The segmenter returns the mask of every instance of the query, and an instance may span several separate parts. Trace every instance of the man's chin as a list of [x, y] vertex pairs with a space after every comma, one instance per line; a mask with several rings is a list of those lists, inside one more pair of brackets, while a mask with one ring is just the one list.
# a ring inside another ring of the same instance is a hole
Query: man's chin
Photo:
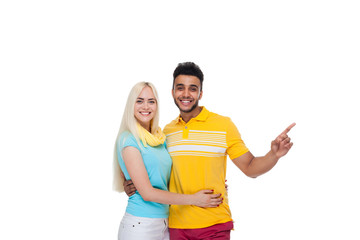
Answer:
[[180, 111], [184, 113], [188, 113], [194, 110], [192, 109], [194, 108], [188, 109], [183, 109], [179, 108]]
[[185, 113], [189, 113], [193, 111], [193, 110], [197, 108], [198, 104], [198, 102], [195, 102], [195, 104], [189, 108], [184, 109], [180, 107], [180, 106], [174, 99], [175, 104], [178, 108], [180, 111], [181, 112]]
[[195, 104], [191, 107], [189, 108], [185, 108], [185, 109], [180, 107], [178, 104], [176, 104], [179, 110], [184, 113], [189, 113], [193, 111], [193, 110], [197, 108], [197, 107], [199, 105]]

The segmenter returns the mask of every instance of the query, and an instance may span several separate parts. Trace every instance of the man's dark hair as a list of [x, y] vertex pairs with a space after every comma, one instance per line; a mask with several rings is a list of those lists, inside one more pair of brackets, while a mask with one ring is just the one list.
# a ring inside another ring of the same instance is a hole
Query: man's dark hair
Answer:
[[197, 77], [200, 81], [200, 90], [202, 90], [202, 85], [204, 76], [199, 66], [192, 62], [182, 62], [184, 63], [179, 63], [175, 70], [174, 69], [173, 78], [173, 89], [174, 87], [175, 78], [180, 75], [188, 75]]

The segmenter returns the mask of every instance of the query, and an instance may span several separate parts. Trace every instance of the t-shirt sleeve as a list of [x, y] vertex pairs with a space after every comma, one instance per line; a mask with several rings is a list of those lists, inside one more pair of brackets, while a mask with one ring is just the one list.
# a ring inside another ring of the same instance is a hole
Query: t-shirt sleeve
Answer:
[[140, 148], [134, 136], [131, 134], [127, 132], [123, 133], [122, 133], [118, 139], [116, 144], [117, 146], [117, 156], [119, 165], [122, 170], [124, 174], [126, 179], [130, 179], [130, 175], [128, 173], [123, 159], [121, 153], [124, 148], [127, 147], [131, 146], [136, 148], [141, 152]]
[[122, 158], [122, 150], [127, 147], [131, 146], [137, 148], [141, 153], [141, 149], [139, 146], [135, 138], [131, 133], [125, 132], [123, 133], [122, 133], [118, 139], [117, 144], [117, 150], [118, 160], [121, 168], [123, 169], [125, 166], [124, 162]]
[[117, 147], [118, 151], [120, 152], [126, 147], [131, 146], [137, 148], [140, 152], [141, 150], [135, 138], [132, 134], [126, 132], [122, 134], [121, 135], [118, 140]]
[[241, 136], [237, 128], [233, 122], [229, 118], [226, 135], [227, 149], [227, 154], [229, 155], [230, 159], [234, 159], [240, 156], [249, 151], [241, 137]]

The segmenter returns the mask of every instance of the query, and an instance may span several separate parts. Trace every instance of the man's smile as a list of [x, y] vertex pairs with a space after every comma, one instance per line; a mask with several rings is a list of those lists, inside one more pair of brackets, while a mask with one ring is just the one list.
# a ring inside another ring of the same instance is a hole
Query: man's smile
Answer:
[[186, 99], [179, 99], [179, 101], [180, 101], [182, 105], [186, 106], [190, 105], [193, 101], [194, 100]]

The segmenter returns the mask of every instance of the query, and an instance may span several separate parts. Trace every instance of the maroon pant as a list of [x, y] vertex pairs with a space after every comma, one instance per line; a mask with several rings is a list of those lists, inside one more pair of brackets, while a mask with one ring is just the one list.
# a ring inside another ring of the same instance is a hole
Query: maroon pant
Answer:
[[233, 223], [234, 222], [230, 221], [229, 222], [218, 224], [208, 227], [204, 228], [192, 229], [183, 229], [169, 228], [170, 238], [170, 240], [210, 240], [214, 239], [221, 240], [230, 240], [230, 232], [233, 228]]

